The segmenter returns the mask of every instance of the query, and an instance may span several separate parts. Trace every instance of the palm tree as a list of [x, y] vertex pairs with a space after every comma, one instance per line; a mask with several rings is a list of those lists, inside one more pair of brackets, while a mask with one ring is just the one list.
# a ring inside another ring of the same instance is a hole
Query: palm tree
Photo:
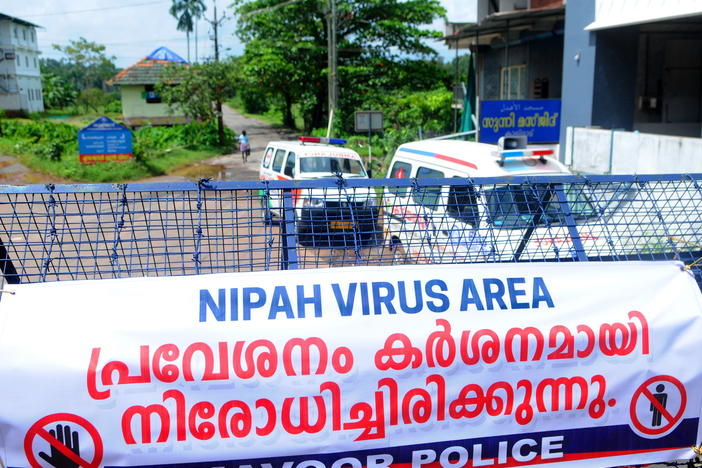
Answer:
[[186, 32], [187, 44], [187, 53], [188, 61], [190, 61], [190, 44], [189, 37], [194, 27], [194, 20], [201, 18], [206, 8], [203, 0], [173, 0], [172, 4], [169, 11], [172, 16], [177, 19], [177, 30]]

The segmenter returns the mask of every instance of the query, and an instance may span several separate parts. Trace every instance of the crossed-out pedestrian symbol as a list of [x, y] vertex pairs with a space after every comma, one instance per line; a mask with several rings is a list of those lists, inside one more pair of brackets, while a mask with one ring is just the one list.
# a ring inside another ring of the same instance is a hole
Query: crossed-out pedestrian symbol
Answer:
[[637, 388], [632, 397], [630, 408], [631, 424], [640, 434], [651, 437], [661, 437], [675, 428], [680, 421], [684, 413], [687, 401], [685, 386], [677, 379], [668, 375], [660, 375], [647, 380]]

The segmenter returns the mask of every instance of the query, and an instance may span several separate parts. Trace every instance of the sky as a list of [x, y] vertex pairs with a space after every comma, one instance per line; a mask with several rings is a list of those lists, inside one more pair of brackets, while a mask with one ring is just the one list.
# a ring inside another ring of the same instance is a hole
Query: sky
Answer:
[[[116, 57], [116, 65], [121, 68], [136, 62], [158, 47], [165, 46], [187, 59], [186, 34], [176, 30], [176, 20], [167, 12], [172, 0], [25, 0], [0, 0], [0, 13], [21, 18], [41, 26], [37, 33], [38, 41], [42, 57], [59, 59], [64, 55], [52, 48], [52, 44], [67, 45], [71, 39], [82, 37], [106, 46], [108, 55]], [[235, 23], [230, 9], [225, 8], [230, 2], [226, 0], [204, 0], [208, 8], [206, 15], [212, 20], [213, 6], [216, 2], [219, 16], [224, 10], [226, 17], [220, 29], [221, 47], [220, 51], [223, 56], [242, 54], [243, 46], [233, 34]], [[198, 54], [200, 58], [213, 56], [212, 27], [204, 19], [197, 22]], [[441, 0], [449, 11], [449, 17], [465, 9], [466, 4], [474, 4], [475, 0]], [[439, 41], [431, 44], [444, 59], [451, 59], [455, 54]], [[443, 20], [437, 20], [432, 27], [443, 32], [444, 28]], [[191, 34], [191, 60], [195, 60], [195, 40]]]

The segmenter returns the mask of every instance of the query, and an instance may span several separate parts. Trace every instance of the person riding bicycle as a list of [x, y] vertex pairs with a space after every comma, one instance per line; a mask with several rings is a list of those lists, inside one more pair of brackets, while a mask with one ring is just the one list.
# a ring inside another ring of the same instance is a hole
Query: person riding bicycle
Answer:
[[245, 163], [250, 154], [250, 150], [249, 139], [244, 129], [241, 134], [238, 138], [239, 142], [239, 149], [242, 154], [242, 158]]

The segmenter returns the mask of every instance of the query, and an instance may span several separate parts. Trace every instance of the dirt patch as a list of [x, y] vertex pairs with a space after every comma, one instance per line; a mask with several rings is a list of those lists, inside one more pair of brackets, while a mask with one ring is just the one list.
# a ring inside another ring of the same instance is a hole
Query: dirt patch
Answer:
[[0, 160], [0, 169], [15, 164], [15, 162], [10, 160]]
[[224, 174], [226, 169], [224, 165], [213, 164], [199, 163], [169, 172], [170, 175], [185, 177], [189, 179], [197, 180], [204, 178], [221, 179], [221, 174]]

